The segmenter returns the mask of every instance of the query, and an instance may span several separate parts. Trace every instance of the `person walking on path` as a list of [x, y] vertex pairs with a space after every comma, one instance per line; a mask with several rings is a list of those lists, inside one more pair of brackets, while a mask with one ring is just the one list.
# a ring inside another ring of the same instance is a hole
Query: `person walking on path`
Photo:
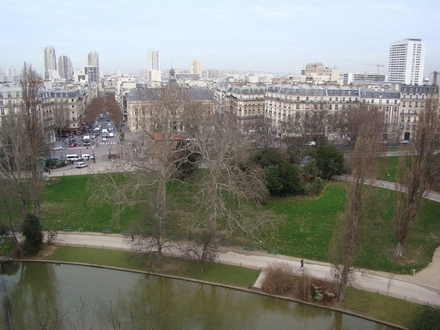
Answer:
[[301, 259], [300, 264], [301, 264], [300, 269], [302, 272], [304, 269], [304, 261], [305, 260]]

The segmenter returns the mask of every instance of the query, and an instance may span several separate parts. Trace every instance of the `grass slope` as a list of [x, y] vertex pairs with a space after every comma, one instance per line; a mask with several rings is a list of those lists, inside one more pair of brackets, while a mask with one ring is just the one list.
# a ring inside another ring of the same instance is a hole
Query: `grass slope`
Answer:
[[[338, 214], [344, 210], [345, 190], [345, 182], [330, 183], [319, 198], [301, 198], [271, 199], [266, 207], [271, 209], [275, 212], [286, 217], [286, 223], [276, 231], [267, 233], [257, 242], [252, 242], [255, 246], [263, 249], [272, 248], [277, 248], [280, 253], [315, 260], [328, 261], [328, 253], [330, 241]], [[379, 192], [384, 193], [386, 197], [386, 211], [382, 214], [383, 222], [374, 225], [363, 253], [357, 262], [357, 266], [371, 269], [402, 273], [407, 273], [413, 268], [419, 270], [427, 266], [431, 259], [434, 251], [440, 244], [440, 222], [438, 218], [440, 211], [440, 203], [427, 201], [414, 225], [405, 248], [405, 258], [396, 261], [392, 256], [396, 243], [392, 227], [393, 192], [377, 188]], [[67, 227], [99, 232], [105, 228], [109, 228], [116, 233], [128, 229], [132, 220], [138, 218], [140, 213], [136, 207], [124, 213], [118, 221], [112, 221], [112, 208], [110, 204], [100, 206], [87, 203], [90, 193], [87, 189], [88, 174], [79, 176], [66, 176], [55, 179], [53, 183], [45, 188], [42, 198], [41, 206], [42, 210], [41, 219], [43, 226], [58, 230]], [[172, 193], [178, 194], [179, 190], [173, 185]]]

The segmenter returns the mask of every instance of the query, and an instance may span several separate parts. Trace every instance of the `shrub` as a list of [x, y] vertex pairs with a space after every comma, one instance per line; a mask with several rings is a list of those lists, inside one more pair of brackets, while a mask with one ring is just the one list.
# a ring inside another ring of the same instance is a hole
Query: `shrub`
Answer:
[[293, 268], [289, 264], [280, 262], [276, 262], [271, 264], [266, 268], [264, 269], [265, 277], [262, 287], [262, 290], [267, 293], [281, 295], [285, 294], [294, 289], [295, 278], [295, 274]]
[[306, 301], [311, 299], [312, 291], [311, 293], [312, 280], [311, 276], [304, 270], [301, 275], [297, 276], [296, 279], [293, 293], [295, 298]]
[[16, 243], [13, 237], [3, 236], [5, 237], [0, 237], [0, 255], [2, 255], [9, 256], [13, 254], [16, 248]]
[[24, 219], [22, 227], [22, 233], [25, 238], [23, 246], [23, 250], [26, 255], [30, 256], [34, 255], [39, 252], [42, 246], [43, 242], [42, 225], [41, 227], [40, 221], [38, 217], [32, 214], [28, 214]]
[[440, 310], [430, 307], [424, 307], [424, 308], [421, 314], [420, 314], [412, 321], [410, 325], [410, 329], [425, 330], [431, 330], [440, 329]]

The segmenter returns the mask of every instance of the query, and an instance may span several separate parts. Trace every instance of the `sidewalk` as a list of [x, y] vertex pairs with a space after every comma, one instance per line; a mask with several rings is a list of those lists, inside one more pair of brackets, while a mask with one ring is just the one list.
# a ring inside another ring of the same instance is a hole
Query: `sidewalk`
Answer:
[[[354, 287], [364, 290], [414, 302], [420, 304], [440, 307], [440, 246], [435, 252], [433, 260], [426, 269], [414, 275], [401, 275], [365, 270], [356, 272]], [[260, 250], [252, 251], [247, 251], [239, 247], [219, 248], [219, 259], [221, 263], [256, 269], [262, 269], [274, 262], [286, 262], [299, 271], [300, 263], [300, 258], [278, 255], [272, 255]], [[54, 244], [61, 245], [93, 247], [126, 250], [133, 250], [131, 239], [122, 235], [114, 234], [86, 233], [64, 233], [59, 232]], [[305, 260], [305, 270], [310, 276], [326, 280], [333, 280], [332, 268], [330, 264], [311, 260]], [[261, 288], [263, 273], [261, 273], [253, 288]]]

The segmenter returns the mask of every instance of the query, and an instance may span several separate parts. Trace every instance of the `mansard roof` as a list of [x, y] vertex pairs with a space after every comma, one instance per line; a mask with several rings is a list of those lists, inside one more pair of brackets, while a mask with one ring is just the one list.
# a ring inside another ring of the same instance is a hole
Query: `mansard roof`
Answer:
[[266, 87], [256, 86], [233, 86], [230, 91], [235, 94], [250, 95], [257, 95], [255, 94], [265, 95], [266, 91]]
[[268, 87], [268, 92], [273, 93], [277, 93], [287, 95], [296, 95], [319, 96], [325, 96], [329, 95], [342, 96], [357, 96], [359, 93], [359, 89], [357, 88], [346, 86], [328, 86], [306, 85], [273, 85]]
[[[163, 89], [158, 88], [156, 89], [147, 89], [149, 90], [141, 89], [132, 89], [127, 95], [127, 100], [131, 102], [147, 101], [151, 101], [151, 95], [157, 93]], [[206, 88], [178, 88], [183, 91], [187, 91], [193, 100], [202, 101], [206, 101], [213, 100], [213, 94]]]
[[361, 88], [360, 91], [360, 96], [363, 98], [374, 98], [381, 99], [379, 98], [390, 99], [399, 99], [400, 97], [400, 92], [396, 90], [392, 89], [388, 89], [378, 88], [375, 89], [371, 88]]

